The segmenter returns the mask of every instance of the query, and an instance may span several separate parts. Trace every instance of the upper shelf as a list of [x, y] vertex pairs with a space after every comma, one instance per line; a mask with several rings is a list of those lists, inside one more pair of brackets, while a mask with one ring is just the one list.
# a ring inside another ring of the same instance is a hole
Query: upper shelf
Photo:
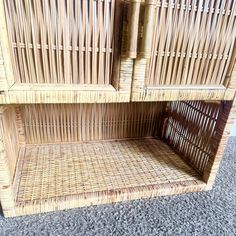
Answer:
[[131, 98], [125, 93], [121, 94], [118, 92], [114, 92], [114, 88], [111, 86], [104, 86], [104, 90], [96, 90], [96, 86], [93, 87], [94, 90], [85, 86], [57, 86], [53, 87], [45, 85], [34, 85], [16, 84], [8, 91], [2, 92], [0, 95], [0, 104], [12, 104], [49, 103], [111, 103], [118, 102], [141, 101], [169, 101], [200, 100], [233, 100], [235, 95], [235, 90], [223, 87], [223, 86], [202, 86], [196, 87], [192, 86], [186, 87], [179, 87], [173, 88], [165, 86], [155, 89], [140, 91], [140, 93], [133, 93]]
[[146, 101], [191, 100], [232, 100], [235, 94], [236, 78], [234, 67], [236, 51], [235, 41], [236, 33], [235, 20], [236, 2], [232, 0], [220, 1], [188, 1], [184, 4], [174, 1], [171, 5], [167, 2], [152, 0], [147, 1], [99, 0], [57, 1], [30, 1], [26, 5], [23, 0], [0, 0], [0, 104], [21, 103], [88, 103]]

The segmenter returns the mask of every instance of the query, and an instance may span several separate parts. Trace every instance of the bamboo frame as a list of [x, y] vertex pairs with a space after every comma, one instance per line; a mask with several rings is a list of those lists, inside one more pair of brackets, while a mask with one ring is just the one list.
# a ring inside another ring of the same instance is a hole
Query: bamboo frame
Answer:
[[236, 102], [235, 101], [221, 102], [217, 102], [210, 105], [204, 102], [171, 102], [169, 108], [164, 116], [162, 136], [171, 147], [199, 173], [201, 174], [204, 182], [207, 183], [206, 190], [212, 189], [224, 152], [235, 119], [236, 109]]
[[[43, 87], [42, 84], [30, 83], [30, 85], [26, 84], [12, 82], [13, 75], [7, 75], [15, 70], [11, 64], [12, 53], [9, 47], [7, 37], [6, 24], [3, 19], [2, 25], [5, 25], [1, 31], [3, 47], [2, 58], [0, 61], [0, 85], [4, 91], [0, 95], [0, 104], [25, 103], [80, 103], [87, 102], [91, 103], [110, 102], [126, 102], [130, 100], [135, 101], [160, 101], [183, 100], [187, 99], [194, 100], [214, 100], [218, 99], [225, 100], [232, 100], [234, 96], [235, 87], [234, 78], [227, 72], [223, 85], [218, 84], [212, 85], [203, 89], [197, 85], [193, 84], [190, 87], [185, 85], [168, 87], [169, 82], [164, 85], [147, 85], [147, 69], [151, 63], [149, 59], [136, 59], [135, 64], [133, 69], [133, 60], [127, 57], [127, 46], [129, 49], [130, 43], [136, 35], [130, 31], [134, 28], [140, 28], [140, 26], [129, 28], [130, 22], [123, 21], [123, 38], [121, 58], [117, 49], [114, 53], [114, 64], [119, 64], [117, 61], [121, 61], [120, 66], [115, 67], [112, 74], [111, 89], [107, 89], [107, 85], [94, 86], [90, 85], [86, 86], [80, 85], [73, 86], [69, 83], [66, 87], [62, 85], [53, 83], [54, 86]], [[152, 32], [153, 25], [151, 20], [158, 11], [163, 12], [169, 9], [169, 13], [172, 18], [176, 17], [177, 10], [183, 10], [186, 5], [174, 5], [168, 6], [159, 2], [141, 1], [136, 4], [145, 6], [144, 32], [139, 55], [144, 54], [142, 55], [149, 58], [150, 43]], [[77, 50], [74, 42], [69, 51], [76, 61]], [[43, 50], [54, 51], [52, 41], [48, 46], [46, 45]], [[29, 46], [27, 56], [31, 57], [30, 51], [36, 42], [32, 42]], [[75, 64], [71, 63], [73, 68], [72, 74], [78, 74]], [[1, 0], [1, 14], [4, 14], [3, 0]], [[228, 63], [229, 59], [226, 58], [229, 68], [232, 68], [232, 63], [233, 59]], [[130, 17], [137, 23], [137, 17], [131, 14]], [[115, 40], [119, 42], [119, 36], [115, 34]], [[119, 13], [117, 13], [116, 22], [120, 19]], [[178, 33], [173, 42], [177, 42]], [[203, 16], [202, 21], [206, 20], [207, 16]], [[196, 10], [201, 12], [202, 8], [196, 8]], [[50, 57], [50, 62], [53, 62], [53, 57]], [[55, 72], [52, 65], [52, 75]], [[37, 70], [39, 75], [39, 70], [36, 66], [35, 74]], [[225, 30], [229, 33], [228, 29], [225, 25]], [[168, 43], [170, 39], [170, 34], [168, 34]], [[233, 50], [231, 46], [230, 51], [234, 54]], [[167, 25], [163, 25], [163, 27], [168, 29]], [[63, 47], [62, 52], [58, 51], [57, 55], [63, 52]], [[133, 13], [137, 16], [137, 10]], [[180, 28], [175, 25], [177, 31]], [[68, 75], [68, 69], [64, 71]], [[137, 3], [131, 2], [127, 5]], [[230, 11], [228, 16], [232, 17]], [[159, 36], [155, 35], [157, 41]], [[131, 80], [132, 82], [132, 93], [131, 90]], [[200, 63], [198, 59], [195, 63]], [[163, 59], [167, 62], [168, 58]], [[45, 66], [44, 70], [48, 71]], [[124, 8], [124, 16], [126, 11]], [[26, 50], [23, 48], [18, 50]], [[115, 79], [119, 76], [119, 80]], [[132, 45], [137, 45], [137, 42]], [[9, 78], [10, 86], [8, 82]]]

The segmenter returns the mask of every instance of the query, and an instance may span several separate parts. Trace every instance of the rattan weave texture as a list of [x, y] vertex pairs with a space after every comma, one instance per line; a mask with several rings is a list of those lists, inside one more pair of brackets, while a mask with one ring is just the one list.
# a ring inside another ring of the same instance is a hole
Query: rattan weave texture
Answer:
[[17, 193], [17, 203], [25, 204], [25, 202], [43, 199], [63, 197], [73, 195], [78, 195], [94, 192], [117, 190], [132, 188], [136, 188], [141, 189], [143, 185], [147, 187], [154, 185], [179, 182], [200, 180], [200, 176], [166, 145], [162, 141], [154, 139], [143, 139], [139, 140], [110, 141], [67, 144], [40, 145], [36, 146], [32, 145], [27, 145], [20, 158], [21, 167], [19, 167], [19, 172], [20, 180]]

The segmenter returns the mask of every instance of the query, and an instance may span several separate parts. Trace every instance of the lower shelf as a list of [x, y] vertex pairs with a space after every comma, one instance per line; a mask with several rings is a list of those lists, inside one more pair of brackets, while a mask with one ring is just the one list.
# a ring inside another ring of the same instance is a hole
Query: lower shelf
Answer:
[[84, 206], [116, 202], [134, 199], [204, 190], [206, 184], [202, 182], [200, 176], [177, 155], [168, 145], [157, 139], [149, 138], [133, 140], [108, 141], [62, 144], [32, 145], [27, 145], [21, 148], [16, 175], [16, 207], [17, 215], [21, 215]]

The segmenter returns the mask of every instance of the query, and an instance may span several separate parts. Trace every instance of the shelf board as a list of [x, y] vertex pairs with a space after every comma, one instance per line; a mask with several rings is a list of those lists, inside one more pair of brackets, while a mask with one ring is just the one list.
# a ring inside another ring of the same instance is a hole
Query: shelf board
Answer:
[[2, 91], [0, 94], [0, 104], [30, 104], [67, 103], [108, 103], [137, 101], [173, 101], [196, 100], [233, 100], [235, 95], [235, 89], [226, 88], [223, 86], [168, 86], [151, 87], [151, 86], [145, 88], [141, 87], [131, 91], [132, 95], [131, 96], [129, 90], [116, 90], [111, 85], [103, 86], [96, 85], [92, 86], [82, 85], [56, 85], [28, 84], [15, 84], [7, 91]]
[[70, 208], [75, 207], [117, 202], [127, 200], [194, 191], [200, 191], [205, 189], [206, 184], [202, 182], [200, 176], [177, 155], [168, 145], [157, 139], [149, 138], [144, 139], [91, 142], [37, 145], [27, 145], [21, 148], [20, 152], [15, 184], [16, 188], [16, 204], [20, 215]]

